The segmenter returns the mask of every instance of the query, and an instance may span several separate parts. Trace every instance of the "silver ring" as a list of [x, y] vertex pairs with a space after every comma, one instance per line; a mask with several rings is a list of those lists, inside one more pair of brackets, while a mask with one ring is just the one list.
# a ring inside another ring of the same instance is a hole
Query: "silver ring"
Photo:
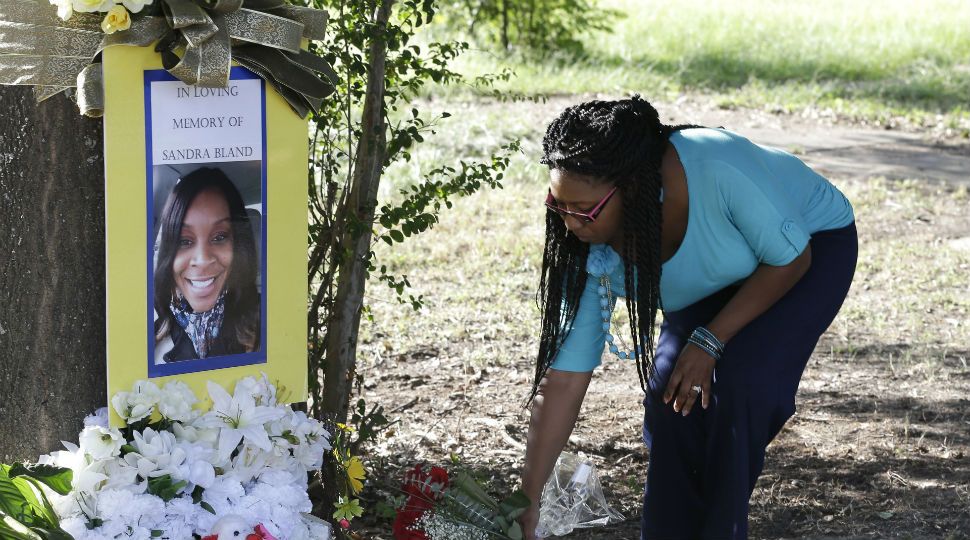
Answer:
[[695, 385], [690, 388], [692, 391], [697, 393], [700, 394], [702, 393], [702, 386], [700, 385]]

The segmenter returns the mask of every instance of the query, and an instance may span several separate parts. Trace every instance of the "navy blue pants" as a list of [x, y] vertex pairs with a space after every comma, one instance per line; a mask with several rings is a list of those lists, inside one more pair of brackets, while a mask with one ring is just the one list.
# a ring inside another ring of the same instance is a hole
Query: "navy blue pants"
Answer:
[[820, 232], [811, 236], [812, 262], [809, 270], [785, 296], [731, 339], [715, 368], [709, 407], [702, 410], [699, 398], [688, 416], [673, 412], [672, 404], [663, 404], [663, 394], [678, 357], [693, 329], [709, 323], [739, 288], [734, 285], [678, 311], [665, 313], [655, 357], [655, 376], [651, 378], [645, 400], [644, 440], [649, 449], [649, 464], [641, 523], [641, 540], [746, 539], [749, 498], [764, 465], [765, 448], [795, 411], [795, 396], [802, 373], [820, 337], [834, 319], [846, 296], [855, 270], [858, 248], [855, 224], [839, 229]]

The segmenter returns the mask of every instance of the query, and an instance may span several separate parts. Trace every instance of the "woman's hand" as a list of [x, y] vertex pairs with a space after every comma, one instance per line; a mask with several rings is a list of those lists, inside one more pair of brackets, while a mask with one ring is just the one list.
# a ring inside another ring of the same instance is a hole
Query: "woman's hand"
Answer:
[[[688, 343], [681, 351], [664, 393], [664, 403], [666, 404], [673, 400], [673, 407], [675, 412], [681, 412], [684, 416], [688, 415], [696, 401], [699, 394], [701, 398], [701, 406], [706, 409], [709, 403], [712, 378], [715, 365], [715, 359], [701, 349]], [[700, 394], [691, 388], [697, 386], [701, 387]]]
[[534, 502], [518, 519], [518, 520], [522, 528], [524, 536], [524, 540], [536, 540], [535, 532], [539, 516], [539, 506], [538, 502]]
[[526, 455], [522, 475], [522, 489], [532, 503], [529, 509], [518, 519], [522, 525], [525, 540], [535, 539], [535, 529], [538, 519], [539, 502], [544, 486], [552, 471], [557, 459], [564, 447], [574, 426], [592, 376], [592, 372], [570, 372], [549, 368], [539, 386], [537, 396], [533, 402], [527, 439]]

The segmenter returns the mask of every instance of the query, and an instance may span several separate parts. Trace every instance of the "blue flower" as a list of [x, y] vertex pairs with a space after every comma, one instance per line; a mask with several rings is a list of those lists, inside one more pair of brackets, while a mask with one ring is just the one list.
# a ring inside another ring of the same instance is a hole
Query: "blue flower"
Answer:
[[620, 256], [611, 248], [606, 244], [597, 244], [591, 246], [587, 260], [586, 268], [588, 273], [596, 277], [610, 274], [613, 270], [621, 261]]

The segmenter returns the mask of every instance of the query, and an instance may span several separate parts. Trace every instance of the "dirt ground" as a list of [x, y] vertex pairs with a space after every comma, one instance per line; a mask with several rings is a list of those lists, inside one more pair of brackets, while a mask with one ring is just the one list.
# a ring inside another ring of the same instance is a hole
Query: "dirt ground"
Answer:
[[[750, 501], [750, 538], [970, 538], [970, 255], [970, 199], [965, 188], [945, 183], [832, 177], [854, 203], [860, 235], [860, 261], [853, 287], [838, 319], [820, 341], [804, 375], [797, 398], [798, 411], [769, 448], [765, 468]], [[524, 405], [533, 372], [538, 314], [534, 302], [542, 230], [538, 212], [519, 218], [514, 209], [529, 207], [544, 194], [544, 185], [522, 182], [460, 202], [433, 231], [409, 242], [407, 251], [382, 254], [396, 271], [408, 274], [416, 292], [425, 295], [426, 307], [418, 313], [393, 301], [393, 294], [372, 282], [367, 291], [374, 321], [362, 327], [359, 368], [365, 382], [359, 393], [370, 403], [379, 403], [397, 423], [367, 450], [371, 475], [361, 503], [368, 508], [388, 499], [406, 469], [420, 462], [468, 467], [486, 481], [495, 494], [507, 493], [518, 484], [528, 419]], [[574, 539], [639, 539], [640, 497], [650, 458], [641, 440], [642, 398], [634, 366], [609, 359], [597, 371], [567, 451], [586, 454], [597, 464], [609, 502], [627, 518], [620, 524], [569, 534]], [[390, 539], [390, 520], [370, 514], [358, 522], [360, 534], [373, 539]]]

